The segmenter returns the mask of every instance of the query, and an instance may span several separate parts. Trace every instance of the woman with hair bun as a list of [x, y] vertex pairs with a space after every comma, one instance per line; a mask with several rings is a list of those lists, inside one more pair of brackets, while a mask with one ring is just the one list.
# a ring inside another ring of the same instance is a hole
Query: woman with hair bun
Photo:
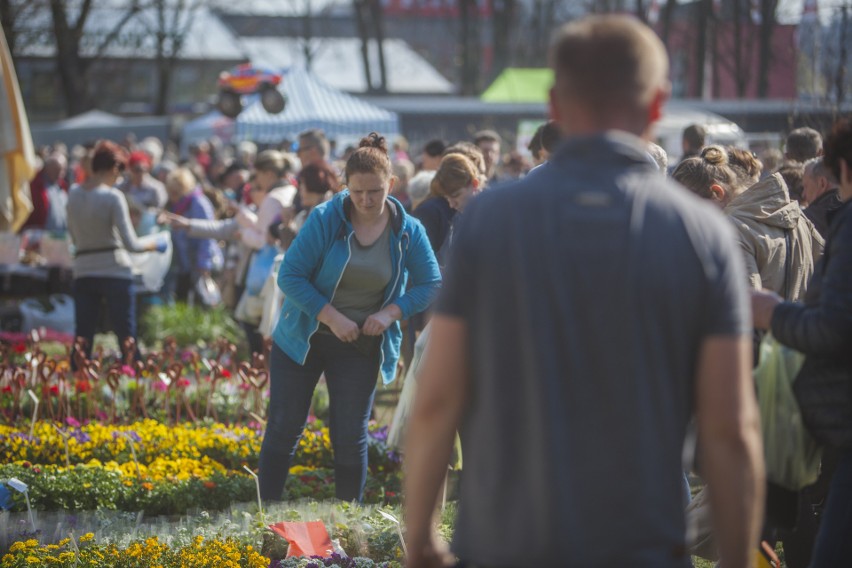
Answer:
[[361, 500], [367, 473], [367, 427], [378, 375], [387, 384], [395, 379], [401, 340], [400, 321], [427, 308], [440, 286], [440, 272], [423, 227], [389, 194], [395, 184], [384, 138], [371, 132], [347, 161], [344, 169], [348, 188], [313, 209], [287, 252], [278, 275], [278, 284], [285, 296], [271, 351], [269, 416], [259, 461], [261, 499], [280, 501], [291, 461], [303, 431], [315, 386], [321, 374], [325, 373], [330, 399], [330, 434], [334, 450], [336, 497], [345, 501]]
[[824, 241], [795, 201], [791, 201], [786, 184], [780, 174], [775, 173], [753, 184], [760, 174], [760, 162], [741, 151], [713, 145], [704, 148], [698, 156], [686, 159], [677, 166], [672, 175], [674, 179], [696, 194], [717, 203], [734, 223], [744, 255], [751, 288], [772, 290], [789, 301], [802, 300], [816, 262], [822, 256]]

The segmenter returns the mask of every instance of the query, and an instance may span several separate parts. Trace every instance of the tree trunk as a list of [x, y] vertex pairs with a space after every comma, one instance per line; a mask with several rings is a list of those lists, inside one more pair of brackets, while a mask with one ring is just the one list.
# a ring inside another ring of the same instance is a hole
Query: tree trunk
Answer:
[[835, 79], [835, 96], [838, 107], [844, 102], [845, 96], [846, 68], [848, 55], [847, 44], [847, 38], [849, 19], [849, 13], [848, 15], [849, 6], [844, 4], [841, 9], [840, 42], [837, 73]]
[[386, 94], [388, 90], [387, 70], [385, 58], [384, 41], [385, 37], [384, 28], [383, 10], [380, 0], [369, 0], [370, 11], [374, 36], [377, 43], [380, 83], [378, 90], [381, 94]]
[[743, 36], [742, 24], [743, 22], [743, 9], [742, 0], [733, 0], [734, 6], [734, 36], [733, 40], [734, 62], [734, 78], [737, 92], [737, 96], [741, 98], [745, 96], [747, 84], [747, 78], [743, 71], [746, 66], [744, 61]]
[[368, 93], [373, 91], [369, 54], [369, 36], [366, 19], [364, 0], [354, 0], [353, 4], [358, 32], [361, 43], [361, 51], [362, 61], [366, 86], [366, 90]]
[[66, 111], [69, 116], [79, 114], [90, 108], [85, 77], [88, 64], [80, 57], [79, 51], [83, 25], [88, 16], [88, 12], [91, 2], [85, 2], [77, 21], [73, 26], [69, 24], [66, 13], [66, 4], [61, 0], [51, 0], [50, 4], [56, 48], [55, 58], [65, 100]]
[[698, 97], [703, 97], [706, 78], [706, 62], [708, 54], [707, 46], [708, 44], [708, 27], [713, 0], [700, 0], [696, 7], [695, 21], [696, 31], [695, 55], [694, 59], [695, 71], [694, 79], [693, 96]]
[[313, 18], [310, 0], [307, 0], [306, 8], [302, 23], [303, 33], [303, 53], [305, 60], [305, 67], [308, 72], [310, 72], [312, 67], [312, 57], [313, 55], [311, 43], [313, 35], [312, 30]]
[[11, 0], [0, 0], [0, 22], [11, 55], [14, 56], [15, 52], [17, 33], [15, 28], [16, 20], [15, 14], [16, 10]]
[[476, 0], [459, 0], [460, 24], [461, 64], [461, 73], [460, 82], [462, 95], [470, 96], [475, 94], [477, 82], [476, 77], [476, 64], [475, 62], [476, 52], [474, 48], [472, 39], [475, 34], [474, 29], [478, 14], [476, 12], [477, 7]]
[[675, 8], [677, 4], [677, 0], [667, 0], [662, 12], [662, 20], [663, 24], [662, 29], [662, 40], [668, 49], [668, 47], [674, 12]]
[[489, 75], [495, 77], [510, 65], [513, 24], [516, 20], [516, 0], [493, 0], [492, 5], [492, 42], [494, 55]]
[[647, 14], [645, 3], [643, 0], [636, 0], [635, 9], [635, 14], [637, 18], [641, 21], [646, 24], [648, 23]]
[[769, 90], [769, 76], [773, 57], [772, 48], [772, 42], [776, 20], [776, 12], [778, 0], [761, 0], [761, 15], [762, 21], [760, 26], [759, 45], [759, 58], [758, 71], [757, 94], [758, 98], [767, 98]]

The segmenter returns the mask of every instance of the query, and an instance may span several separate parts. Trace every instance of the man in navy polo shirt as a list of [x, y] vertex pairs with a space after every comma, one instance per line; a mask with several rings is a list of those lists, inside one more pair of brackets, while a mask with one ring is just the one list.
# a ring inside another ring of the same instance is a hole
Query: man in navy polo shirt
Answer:
[[710, 486], [722, 566], [749, 567], [761, 524], [764, 476], [758, 412], [751, 380], [751, 320], [744, 270], [732, 228], [720, 212], [663, 177], [648, 159], [645, 144], [669, 94], [667, 55], [661, 42], [648, 27], [626, 16], [598, 16], [572, 22], [558, 32], [550, 52], [555, 74], [550, 110], [565, 136], [546, 172], [488, 191], [471, 200], [457, 228], [409, 427], [406, 451], [406, 518], [409, 567], [438, 565], [445, 560], [433, 535], [431, 521], [457, 429], [463, 434], [464, 469], [452, 552], [465, 564], [475, 566], [616, 566], [672, 568], [688, 567], [681, 458], [688, 422], [697, 417], [702, 474]]

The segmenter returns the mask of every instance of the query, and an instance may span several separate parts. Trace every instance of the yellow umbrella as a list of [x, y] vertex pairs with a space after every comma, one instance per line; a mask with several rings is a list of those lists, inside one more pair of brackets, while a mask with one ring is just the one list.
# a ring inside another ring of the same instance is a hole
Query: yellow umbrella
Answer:
[[0, 231], [17, 231], [26, 220], [32, 211], [32, 205], [28, 183], [36, 174], [36, 160], [28, 121], [21, 96], [18, 82], [4, 33], [0, 29], [0, 58], [2, 78], [2, 88], [0, 92], [0, 164]]

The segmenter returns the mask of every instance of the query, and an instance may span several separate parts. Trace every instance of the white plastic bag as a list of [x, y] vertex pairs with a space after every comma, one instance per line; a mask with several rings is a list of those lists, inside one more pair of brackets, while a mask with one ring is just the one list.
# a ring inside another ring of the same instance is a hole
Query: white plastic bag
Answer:
[[166, 251], [162, 253], [158, 252], [150, 252], [130, 254], [134, 274], [140, 277], [145, 292], [155, 293], [160, 291], [171, 263], [173, 248], [170, 232], [161, 232], [138, 238], [142, 243], [146, 245], [165, 239], [167, 244]]

